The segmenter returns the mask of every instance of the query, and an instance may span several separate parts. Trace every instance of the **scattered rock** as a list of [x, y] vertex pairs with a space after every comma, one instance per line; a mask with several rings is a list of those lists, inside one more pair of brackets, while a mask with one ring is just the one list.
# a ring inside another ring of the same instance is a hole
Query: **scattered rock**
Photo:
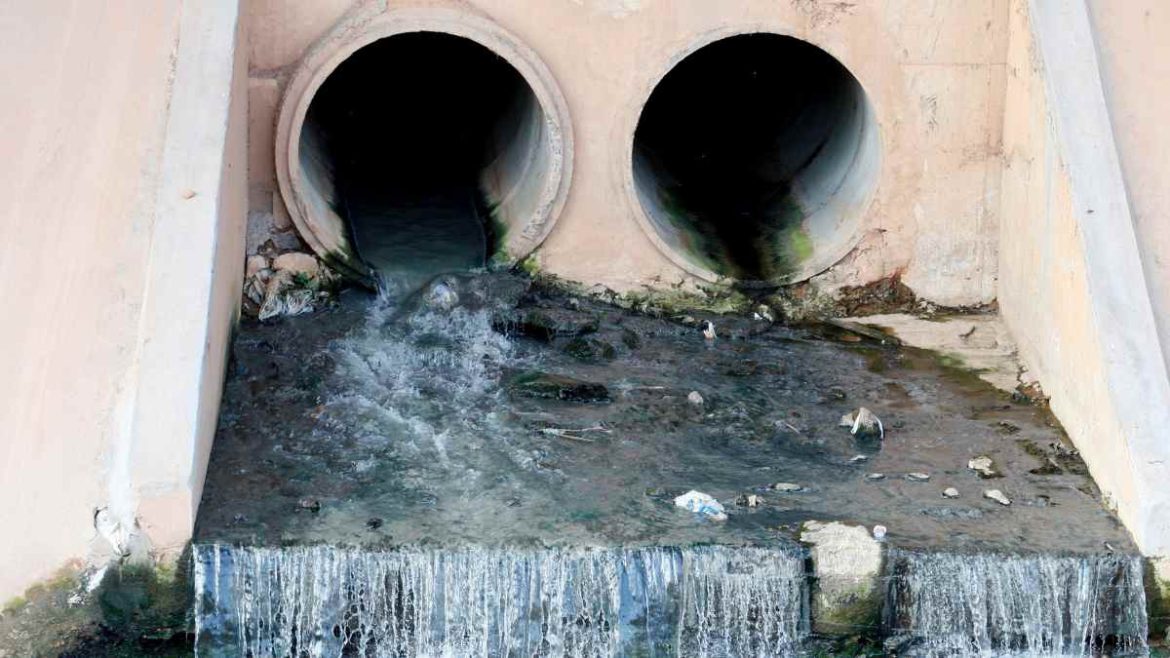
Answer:
[[757, 308], [754, 314], [754, 319], [764, 320], [768, 322], [775, 322], [775, 317], [771, 308], [767, 305], [761, 304]]
[[860, 439], [884, 439], [884, 428], [880, 419], [872, 412], [864, 407], [860, 407], [855, 416], [850, 430], [851, 434]]
[[687, 397], [688, 402], [696, 406], [702, 406], [704, 403], [704, 398], [699, 392], [695, 391], [691, 391]]
[[449, 311], [459, 304], [459, 296], [453, 286], [448, 282], [440, 279], [432, 283], [426, 292], [424, 298], [426, 306], [432, 310], [443, 311]]
[[249, 278], [256, 276], [259, 272], [268, 268], [268, 259], [261, 255], [257, 254], [248, 257], [246, 261], [245, 276]]
[[782, 493], [800, 493], [806, 491], [806, 488], [798, 484], [782, 482], [773, 484], [769, 487], [771, 490]]
[[968, 468], [978, 473], [981, 478], [987, 479], [999, 477], [999, 473], [995, 470], [993, 461], [990, 457], [984, 456], [979, 456], [968, 461]]
[[960, 493], [955, 487], [949, 487], [943, 490], [942, 495], [945, 498], [952, 499], [956, 499], [960, 497]]
[[929, 481], [931, 477], [929, 474], [920, 472], [914, 472], [906, 474], [905, 479], [909, 481], [920, 482], [924, 482]]
[[883, 480], [886, 476], [882, 473], [871, 473], [866, 476], [866, 480], [876, 481]]
[[616, 355], [616, 349], [610, 344], [600, 340], [582, 337], [576, 337], [569, 341], [563, 349], [565, 353], [579, 361], [587, 363], [595, 363], [614, 359]]
[[366, 521], [366, 527], [371, 530], [376, 530], [382, 527], [384, 522], [381, 518], [373, 517]]
[[868, 461], [868, 457], [865, 455], [859, 454], [849, 459], [850, 463], [862, 463]]
[[762, 503], [762, 499], [760, 496], [753, 494], [744, 494], [739, 497], [736, 502], [736, 505], [751, 508], [758, 508]]
[[723, 506], [715, 499], [709, 495], [695, 490], [692, 490], [674, 499], [675, 505], [697, 514], [704, 516], [717, 521], [723, 521], [727, 519], [727, 515]]
[[601, 384], [579, 380], [567, 376], [544, 373], [537, 371], [528, 371], [515, 376], [507, 384], [508, 390], [514, 394], [528, 397], [546, 399], [558, 399], [563, 401], [597, 403], [611, 401], [611, 397], [607, 388]]
[[884, 539], [887, 534], [887, 528], [882, 525], [875, 525], [872, 530], [872, 534], [875, 540], [880, 541]]
[[1004, 506], [1008, 506], [1011, 505], [1011, 500], [1001, 491], [997, 489], [992, 489], [990, 490], [985, 490], [983, 494], [984, 498], [992, 500]]
[[272, 264], [273, 269], [280, 271], [290, 271], [294, 276], [298, 274], [312, 278], [317, 277], [320, 272], [320, 267], [315, 257], [306, 253], [298, 252], [290, 252], [278, 255], [275, 259]]
[[311, 498], [303, 498], [298, 501], [297, 506], [298, 511], [307, 511], [313, 513], [319, 512], [321, 508], [321, 504], [317, 499]]

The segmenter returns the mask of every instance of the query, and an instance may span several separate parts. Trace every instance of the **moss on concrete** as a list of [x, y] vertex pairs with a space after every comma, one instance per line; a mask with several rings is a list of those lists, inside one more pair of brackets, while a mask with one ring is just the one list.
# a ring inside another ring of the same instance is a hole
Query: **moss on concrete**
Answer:
[[85, 579], [89, 576], [76, 565], [65, 566], [53, 577], [29, 588], [24, 594], [7, 602], [0, 614], [0, 658], [76, 656], [169, 656], [190, 655], [189, 612], [191, 608], [191, 592], [186, 565], [188, 560], [179, 561], [183, 568], [171, 566], [111, 566], [94, 592], [87, 592]]
[[755, 305], [752, 299], [732, 287], [714, 285], [698, 286], [693, 289], [686, 289], [681, 286], [671, 287], [663, 289], [653, 288], [625, 293], [613, 301], [620, 306], [651, 314], [670, 317], [690, 312], [700, 312], [720, 314], [748, 314]]
[[1170, 653], [1170, 557], [1147, 559], [1145, 566], [1145, 585], [1148, 604], [1148, 615], [1151, 644], [1156, 644]]

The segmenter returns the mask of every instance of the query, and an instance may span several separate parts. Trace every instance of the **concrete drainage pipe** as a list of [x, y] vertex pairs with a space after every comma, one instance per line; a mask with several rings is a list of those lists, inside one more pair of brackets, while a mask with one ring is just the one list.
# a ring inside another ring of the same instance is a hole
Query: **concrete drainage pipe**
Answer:
[[799, 39], [773, 34], [740, 34], [707, 44], [682, 59], [662, 78], [643, 107], [633, 139], [632, 174], [643, 226], [662, 251], [680, 266], [707, 280], [731, 279], [780, 283], [802, 280], [828, 268], [852, 249], [860, 238], [860, 221], [877, 179], [880, 143], [874, 116], [861, 84], [842, 64], [820, 48]]
[[428, 9], [381, 13], [357, 30], [348, 26], [309, 54], [285, 94], [277, 131], [277, 169], [282, 195], [302, 236], [327, 262], [357, 280], [372, 285], [378, 276], [412, 283], [440, 272], [476, 268], [492, 260], [510, 262], [524, 257], [547, 236], [565, 200], [570, 176], [572, 148], [567, 107], [549, 72], [531, 52], [497, 26], [477, 15], [455, 10]]

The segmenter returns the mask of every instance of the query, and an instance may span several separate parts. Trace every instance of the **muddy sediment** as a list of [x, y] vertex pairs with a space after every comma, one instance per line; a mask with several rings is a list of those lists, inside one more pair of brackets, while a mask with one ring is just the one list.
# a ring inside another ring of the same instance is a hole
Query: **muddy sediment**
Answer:
[[[940, 364], [933, 354], [819, 326], [789, 327], [762, 319], [697, 313], [655, 318], [506, 274], [447, 276], [445, 282], [399, 304], [350, 289], [328, 311], [267, 323], [245, 322], [237, 336], [195, 541], [270, 545], [327, 543], [369, 547], [430, 546], [544, 546], [759, 545], [795, 539], [802, 521], [831, 520], [888, 528], [887, 542], [902, 548], [959, 551], [1133, 552], [1133, 545], [1117, 519], [1100, 505], [1098, 491], [1047, 410], [1012, 400], [971, 374]], [[693, 488], [715, 496], [730, 511], [727, 522], [711, 522], [674, 507], [672, 498]], [[871, 409], [884, 423], [885, 439], [858, 441], [839, 421], [860, 407]], [[991, 456], [1000, 471], [991, 483], [967, 467], [976, 456]], [[991, 487], [1007, 494], [1010, 507], [983, 497]], [[735, 501], [746, 494], [758, 496], [758, 507], [736, 507]], [[800, 490], [775, 489], [775, 483], [799, 483]], [[703, 336], [710, 320], [716, 337]]]

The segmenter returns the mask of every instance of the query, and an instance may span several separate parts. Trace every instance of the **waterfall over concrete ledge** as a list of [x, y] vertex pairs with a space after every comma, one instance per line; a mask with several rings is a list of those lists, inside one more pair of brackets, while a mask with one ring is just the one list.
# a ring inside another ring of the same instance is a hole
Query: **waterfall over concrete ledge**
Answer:
[[1021, 654], [1026, 655], [1144, 655], [1146, 650], [1147, 618], [1140, 557], [1111, 553], [1085, 556], [917, 553], [892, 550], [887, 556], [886, 634], [900, 639], [910, 655], [936, 656]]
[[803, 555], [790, 549], [737, 547], [594, 549], [414, 549], [378, 551], [321, 546], [289, 548], [239, 548], [215, 544], [194, 547], [198, 656], [529, 656], [579, 658], [629, 656], [768, 657], [795, 653], [808, 628]]

